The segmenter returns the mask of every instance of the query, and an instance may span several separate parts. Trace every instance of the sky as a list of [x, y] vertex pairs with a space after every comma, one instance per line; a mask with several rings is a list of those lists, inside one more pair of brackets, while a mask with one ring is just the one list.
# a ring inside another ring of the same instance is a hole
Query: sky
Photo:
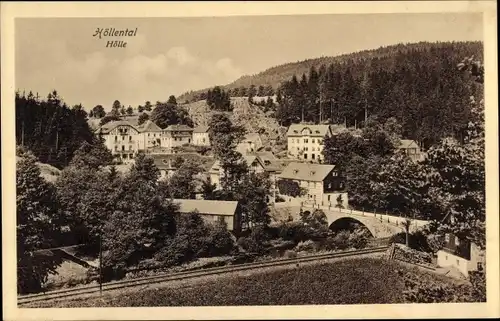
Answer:
[[[38, 92], [43, 98], [54, 88], [68, 105], [81, 104], [88, 110], [99, 104], [109, 110], [114, 100], [119, 100], [123, 105], [135, 107], [147, 101], [166, 101], [170, 95], [179, 95], [186, 91], [227, 84], [244, 75], [251, 75], [280, 64], [324, 56], [331, 56], [400, 43], [412, 43], [422, 41], [483, 41], [482, 14], [466, 13], [412, 14], [361, 14], [223, 17], [161, 18], [16, 18], [16, 50], [15, 54], [16, 86], [19, 90]], [[137, 36], [119, 38], [93, 37], [97, 28], [137, 29]], [[126, 40], [127, 48], [106, 48], [107, 40]]]

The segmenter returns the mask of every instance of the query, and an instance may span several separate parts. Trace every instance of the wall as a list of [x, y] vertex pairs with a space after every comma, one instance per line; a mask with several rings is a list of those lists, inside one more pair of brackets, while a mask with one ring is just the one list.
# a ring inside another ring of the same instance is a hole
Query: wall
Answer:
[[[210, 146], [210, 143], [208, 133], [193, 133], [193, 144], [199, 146]], [[204, 139], [205, 141], [202, 140]]]
[[[342, 197], [342, 203], [341, 203], [344, 209], [348, 209], [349, 205], [348, 204], [348, 193], [346, 192], [335, 192], [331, 193], [324, 193], [323, 196], [322, 201], [322, 205], [327, 206], [334, 208], [338, 208], [336, 207], [338, 203], [337, 198], [340, 194]], [[330, 197], [330, 200], [328, 200], [328, 197]]]
[[[468, 277], [468, 272], [473, 266], [470, 261], [442, 250], [437, 252], [437, 265], [440, 267], [454, 267], [458, 269], [464, 276]], [[477, 262], [476, 265], [477, 267]]]
[[[324, 146], [324, 138], [320, 137], [308, 136], [304, 136], [300, 137], [295, 136], [295, 137], [287, 137], [288, 147], [288, 152], [294, 157], [304, 159], [306, 153], [307, 155], [307, 160], [310, 161], [317, 162], [323, 159], [322, 151]], [[299, 153], [302, 149], [303, 153], [299, 157]], [[315, 155], [314, 160], [312, 157], [313, 153]], [[306, 138], [307, 143], [303, 142]]]

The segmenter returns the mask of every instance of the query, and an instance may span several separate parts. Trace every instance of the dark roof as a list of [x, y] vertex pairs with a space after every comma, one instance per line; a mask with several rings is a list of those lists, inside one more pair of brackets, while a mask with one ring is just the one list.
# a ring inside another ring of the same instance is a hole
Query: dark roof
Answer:
[[324, 180], [327, 175], [335, 168], [335, 165], [330, 165], [316, 164], [306, 163], [292, 162], [284, 169], [279, 178], [290, 179], [320, 182]]

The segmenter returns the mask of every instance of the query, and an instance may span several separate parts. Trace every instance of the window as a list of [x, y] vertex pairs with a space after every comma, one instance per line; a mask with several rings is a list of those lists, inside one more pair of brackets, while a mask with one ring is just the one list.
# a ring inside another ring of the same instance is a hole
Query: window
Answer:
[[316, 151], [315, 147], [312, 147], [312, 150], [313, 152]]
[[446, 234], [445, 237], [445, 241], [448, 242], [450, 241], [450, 237], [449, 234]]
[[125, 147], [126, 146], [122, 145], [122, 151], [125, 151]]
[[331, 199], [331, 195], [328, 195], [328, 198], [327, 198], [329, 202]]
[[205, 138], [203, 138], [202, 141], [204, 144], [206, 142]]
[[294, 143], [294, 139], [291, 139], [291, 143]]
[[304, 139], [304, 143], [308, 143], [308, 139]]
[[129, 136], [129, 141], [133, 140], [132, 139], [132, 136]]
[[130, 159], [133, 159], [133, 154], [128, 155], [130, 156]]
[[115, 142], [117, 142], [118, 138], [118, 136], [115, 136]]
[[312, 143], [314, 144], [315, 143], [315, 139], [312, 139]]
[[459, 260], [457, 258], [456, 263], [457, 261], [457, 266], [459, 266]]
[[311, 156], [313, 160], [315, 159], [315, 155], [314, 152]]
[[122, 141], [126, 140], [125, 139], [125, 136], [122, 136]]
[[318, 144], [322, 144], [322, 140], [320, 139], [318, 139]]
[[306, 147], [305, 146], [304, 151], [308, 151], [308, 147]]
[[307, 159], [307, 153], [304, 154], [304, 159]]
[[457, 247], [460, 243], [460, 241], [458, 237], [455, 237], [455, 244]]
[[150, 133], [148, 133], [148, 137], [150, 137]]
[[338, 176], [337, 172], [335, 170], [333, 173], [332, 171], [332, 176], [335, 176], [333, 177]]

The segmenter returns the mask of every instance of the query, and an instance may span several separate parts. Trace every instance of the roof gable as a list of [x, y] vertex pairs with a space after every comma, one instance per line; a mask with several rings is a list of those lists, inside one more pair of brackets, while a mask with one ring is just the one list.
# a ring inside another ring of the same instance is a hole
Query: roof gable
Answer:
[[292, 179], [310, 181], [315, 181], [319, 182], [324, 180], [329, 173], [335, 168], [335, 165], [312, 164], [308, 163], [304, 163], [292, 162], [284, 169], [279, 178], [288, 179]]
[[318, 125], [298, 124], [292, 124], [289, 128], [287, 132], [287, 136], [312, 136], [323, 137], [331, 134], [330, 126], [328, 125]]

